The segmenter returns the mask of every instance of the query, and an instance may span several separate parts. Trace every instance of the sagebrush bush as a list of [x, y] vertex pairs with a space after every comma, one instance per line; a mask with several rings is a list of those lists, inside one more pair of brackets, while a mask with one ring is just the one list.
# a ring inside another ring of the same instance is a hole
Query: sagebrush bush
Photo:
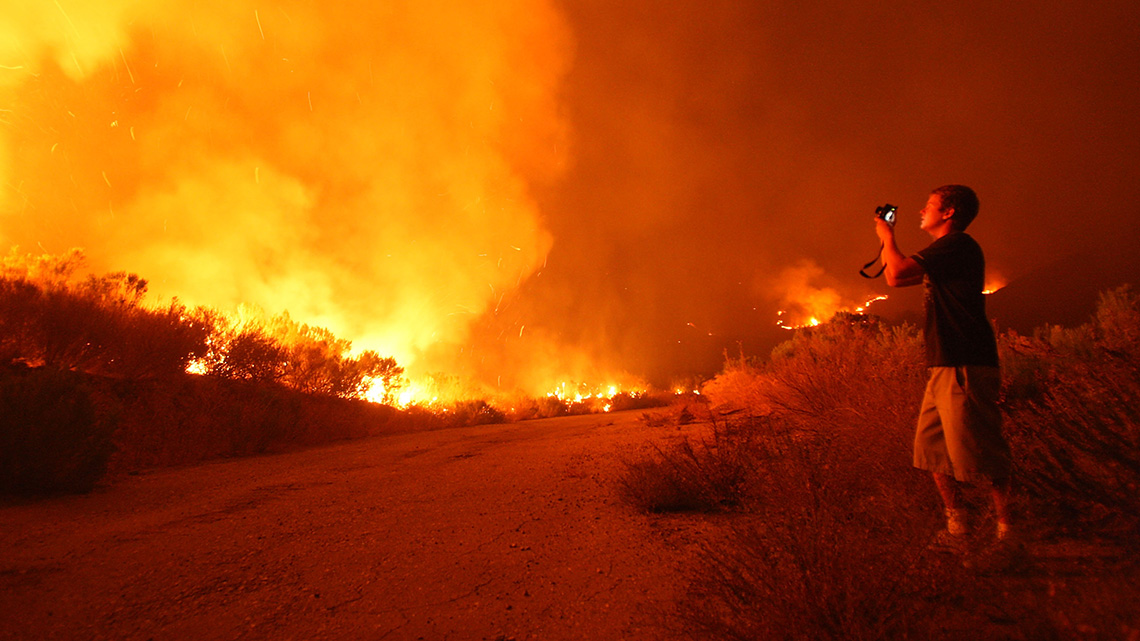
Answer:
[[1045, 327], [1030, 338], [1007, 333], [1000, 342], [1005, 369], [1004, 408], [1007, 432], [1013, 449], [1017, 483], [1041, 506], [1061, 509], [1079, 521], [1105, 517], [1132, 531], [1140, 524], [1140, 325], [1140, 299], [1127, 287], [1102, 294], [1094, 318], [1077, 328]]
[[763, 364], [742, 354], [736, 358], [729, 358], [726, 353], [726, 360], [723, 370], [711, 380], [706, 382], [701, 389], [703, 394], [714, 404], [724, 409], [744, 411], [750, 416], [768, 416], [773, 412], [769, 397], [774, 381], [771, 377], [765, 376]]
[[19, 362], [114, 377], [135, 379], [177, 376], [193, 364], [209, 375], [232, 379], [281, 383], [297, 391], [346, 398], [363, 398], [378, 383], [385, 403], [390, 403], [402, 384], [402, 370], [393, 359], [369, 350], [352, 356], [350, 343], [325, 329], [297, 323], [285, 312], [264, 324], [236, 323], [224, 314], [205, 308], [189, 309], [175, 301], [165, 306], [150, 307], [143, 304], [148, 282], [138, 276], [121, 272], [81, 278], [76, 274], [84, 261], [82, 251], [75, 250], [61, 257], [21, 255], [13, 250], [0, 263], [0, 364]]
[[913, 423], [925, 380], [923, 348], [920, 334], [913, 326], [889, 327], [873, 317], [841, 314], [828, 323], [799, 331], [789, 340], [776, 347], [767, 361], [729, 359], [724, 371], [704, 386], [702, 391], [715, 405], [743, 409], [754, 415], [772, 415], [797, 423], [801, 429], [826, 430], [831, 424], [857, 424], [867, 429]]
[[329, 330], [295, 322], [285, 312], [270, 321], [265, 330], [285, 349], [286, 356], [281, 381], [285, 385], [298, 391], [344, 398], [363, 398], [377, 379], [384, 391], [384, 403], [391, 403], [395, 394], [401, 386], [403, 370], [392, 357], [382, 357], [374, 351], [365, 351], [356, 356], [351, 356], [351, 341], [337, 337]]
[[115, 472], [193, 463], [217, 458], [282, 451], [413, 427], [397, 425], [397, 409], [360, 400], [305, 394], [277, 385], [186, 375], [177, 379], [158, 381], [100, 380], [101, 392], [120, 408], [120, 426], [115, 441], [118, 449], [112, 463]]
[[[119, 377], [148, 378], [183, 373], [191, 361], [204, 355], [211, 327], [194, 321], [187, 308], [176, 303], [152, 309], [138, 306], [139, 288], [145, 288], [145, 281], [116, 274], [78, 284], [40, 283], [16, 279], [0, 279], [0, 353], [5, 363], [18, 362]], [[116, 287], [127, 287], [126, 282], [135, 289], [115, 295]]]
[[620, 392], [609, 399], [610, 405], [610, 411], [624, 411], [642, 409], [646, 409], [668, 405], [669, 401], [668, 397], [660, 394], [640, 393]]
[[483, 400], [457, 402], [452, 406], [450, 414], [456, 425], [472, 426], [486, 424], [495, 424], [505, 422], [506, 418], [505, 413]]
[[[726, 502], [724, 491], [741, 492], [750, 486], [724, 482], [726, 461], [730, 468], [759, 464], [753, 443], [769, 443], [777, 432], [801, 432], [798, 438], [820, 443], [848, 442], [854, 452], [881, 457], [872, 467], [880, 469], [883, 464], [909, 470], [909, 447], [925, 373], [921, 340], [913, 327], [890, 328], [869, 317], [842, 315], [827, 324], [797, 333], [791, 340], [776, 347], [770, 360], [728, 359], [724, 372], [703, 386], [703, 395], [717, 412], [736, 417], [722, 428], [713, 420], [714, 448], [688, 442], [672, 450], [659, 450], [653, 458], [629, 463], [621, 488], [628, 501], [643, 509], [667, 510], [669, 505], [707, 505], [710, 484], [718, 488], [715, 502]], [[732, 438], [721, 437], [721, 433], [739, 435]], [[749, 475], [735, 472], [726, 478]]]
[[891, 327], [872, 317], [839, 315], [829, 323], [803, 331], [775, 349], [765, 373], [775, 381], [768, 400], [777, 413], [799, 423], [802, 429], [827, 429], [829, 423], [852, 424], [868, 429], [892, 428], [913, 424], [926, 378], [923, 346], [920, 333], [912, 326]]
[[697, 564], [701, 569], [684, 604], [685, 616], [698, 636], [734, 639], [867, 639], [902, 638], [912, 628], [922, 605], [915, 597], [930, 570], [918, 561], [932, 528], [933, 513], [920, 505], [935, 500], [927, 484], [909, 470], [897, 444], [870, 439], [864, 431], [848, 426], [836, 426], [830, 431], [806, 432], [779, 418], [744, 427], [750, 438], [732, 442], [749, 453], [745, 457], [748, 483], [736, 497], [743, 515], [732, 521], [726, 538], [709, 541], [699, 549]]
[[0, 367], [0, 492], [22, 494], [90, 491], [102, 477], [114, 448], [112, 438], [114, 424], [112, 416], [98, 411], [89, 389], [78, 374], [48, 368]]
[[686, 438], [672, 445], [652, 448], [650, 456], [625, 461], [623, 473], [618, 477], [618, 491], [625, 501], [637, 508], [649, 512], [714, 512], [738, 506], [748, 495], [748, 488], [759, 466], [755, 459], [757, 451], [749, 445], [756, 429], [740, 429], [732, 424], [714, 421], [709, 434], [701, 438]]
[[[942, 638], [955, 636], [929, 626], [928, 605], [954, 586], [969, 585], [960, 564], [939, 565], [920, 558], [931, 533], [940, 526], [937, 497], [926, 475], [915, 473], [909, 464], [913, 427], [926, 375], [920, 334], [911, 327], [888, 328], [866, 318], [840, 317], [824, 326], [800, 332], [774, 350], [770, 360], [733, 359], [703, 390], [716, 408], [742, 416], [766, 416], [765, 428], [734, 444], [748, 449], [749, 483], [732, 486], [743, 509], [724, 539], [712, 540], [701, 550], [700, 569], [684, 607], [690, 634], [731, 639], [804, 639]], [[1044, 328], [1031, 338], [1008, 334], [999, 339], [1004, 377], [1002, 409], [1015, 463], [1015, 480], [1031, 511], [1058, 508], [1076, 533], [1096, 524], [1099, 532], [1135, 536], [1140, 506], [1140, 298], [1125, 288], [1103, 294], [1093, 320], [1077, 328]], [[633, 464], [620, 489], [632, 504], [651, 510], [656, 505], [689, 506], [705, 491], [699, 483], [663, 483], [669, 470], [686, 469], [682, 478], [713, 476], [720, 463], [682, 448]], [[1036, 619], [1018, 623], [1017, 637], [1056, 639], [1069, 624]], [[1007, 630], [978, 632], [979, 638], [1005, 637]], [[627, 487], [636, 482], [648, 497], [630, 494]]]
[[[724, 460], [742, 462], [744, 483], [719, 483], [731, 496], [716, 501], [736, 505], [742, 511], [726, 537], [702, 547], [697, 565], [702, 568], [683, 607], [692, 632], [700, 636], [734, 639], [872, 639], [905, 637], [913, 627], [923, 603], [914, 595], [926, 579], [918, 557], [938, 522], [937, 499], [927, 478], [911, 468], [913, 426], [926, 375], [921, 337], [912, 326], [889, 327], [872, 318], [841, 315], [828, 324], [799, 332], [775, 349], [768, 361], [742, 358], [729, 360], [724, 371], [701, 389], [717, 411], [731, 413], [727, 425], [740, 436], [724, 441], [715, 458], [694, 456], [693, 450], [659, 451], [658, 456], [631, 466], [619, 489], [630, 503], [652, 510], [654, 496], [665, 505], [689, 506], [709, 491], [691, 479], [718, 478]], [[662, 482], [673, 469], [688, 485]], [[648, 497], [632, 495], [627, 488], [639, 481]]]

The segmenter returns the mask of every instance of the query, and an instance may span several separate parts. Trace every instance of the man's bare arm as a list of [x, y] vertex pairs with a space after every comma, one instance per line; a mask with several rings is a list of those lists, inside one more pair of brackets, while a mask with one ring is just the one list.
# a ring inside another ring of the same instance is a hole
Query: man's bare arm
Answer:
[[883, 243], [881, 259], [885, 267], [884, 274], [887, 285], [894, 287], [905, 287], [920, 284], [923, 280], [925, 270], [912, 258], [905, 256], [899, 249], [894, 238], [893, 228], [883, 220], [877, 220], [877, 234]]

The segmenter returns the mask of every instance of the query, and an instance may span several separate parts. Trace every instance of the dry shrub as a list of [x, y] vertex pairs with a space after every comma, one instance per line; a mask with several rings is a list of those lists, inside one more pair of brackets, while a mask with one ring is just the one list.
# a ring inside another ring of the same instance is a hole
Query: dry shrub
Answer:
[[1015, 473], [1019, 484], [1041, 510], [1059, 509], [1061, 518], [1072, 519], [1075, 526], [1086, 527], [1094, 519], [1106, 519], [1102, 524], [1133, 533], [1140, 524], [1140, 299], [1126, 287], [1102, 294], [1095, 317], [1087, 324], [1071, 329], [1056, 327], [1041, 329], [1032, 339], [1011, 333], [1001, 338], [1002, 356], [1005, 369], [1005, 396], [1006, 430], [1015, 453]]
[[510, 415], [511, 420], [525, 420], [549, 418], [568, 415], [569, 410], [565, 402], [554, 396], [546, 396], [539, 398], [523, 398], [516, 401]]
[[[805, 639], [954, 638], [966, 630], [977, 638], [1058, 638], [1090, 626], [1070, 621], [1080, 608], [1043, 618], [1038, 605], [1009, 603], [1006, 588], [982, 587], [956, 563], [934, 563], [922, 556], [927, 538], [939, 525], [938, 500], [926, 476], [910, 470], [910, 442], [925, 375], [919, 336], [911, 327], [887, 328], [863, 318], [841, 318], [828, 325], [801, 333], [775, 350], [769, 362], [733, 361], [704, 390], [717, 406], [768, 417], [765, 429], [746, 440], [752, 472], [737, 503], [743, 508], [723, 539], [708, 542], [701, 553], [691, 595], [683, 606], [689, 631], [698, 636], [733, 639]], [[1002, 338], [1006, 427], [1014, 452], [1016, 477], [1033, 508], [1061, 507], [1076, 531], [1086, 531], [1092, 517], [1110, 516], [1111, 531], [1134, 536], [1140, 505], [1140, 357], [1140, 301], [1126, 289], [1105, 294], [1092, 322], [1074, 329], [1047, 328], [1031, 339], [1011, 335]], [[710, 474], [718, 464], [683, 451], [661, 453], [655, 469], [685, 469], [688, 475]], [[1108, 620], [1097, 623], [1095, 634], [1135, 631], [1137, 621], [1113, 599], [1106, 601]], [[1009, 624], [995, 627], [992, 619], [979, 621], [985, 628], [940, 629], [971, 607], [988, 607]], [[938, 618], [931, 617], [931, 603], [958, 601]], [[704, 491], [695, 484], [672, 501], [679, 505]], [[1029, 617], [1009, 614], [1028, 607]]]
[[146, 290], [146, 281], [132, 274], [118, 273], [78, 280], [73, 272], [81, 262], [81, 256], [72, 255], [73, 262], [63, 261], [47, 272], [27, 266], [30, 259], [5, 258], [0, 278], [0, 354], [4, 363], [21, 362], [111, 376], [138, 378], [158, 377], [182, 373], [191, 361], [204, 355], [212, 328], [176, 302], [157, 308], [146, 308], [139, 304]]
[[454, 425], [471, 426], [477, 425], [502, 423], [506, 421], [506, 416], [503, 412], [484, 400], [475, 400], [471, 401], [461, 401], [454, 404], [449, 415]]
[[275, 385], [188, 375], [179, 378], [157, 381], [103, 380], [99, 392], [119, 407], [120, 427], [115, 439], [118, 450], [114, 458], [114, 469], [119, 472], [192, 463], [218, 458], [288, 450], [351, 438], [356, 438], [398, 429], [395, 409], [363, 401], [306, 394]]
[[402, 383], [403, 368], [399, 367], [394, 358], [381, 356], [373, 351], [367, 350], [355, 356], [351, 356], [351, 341], [336, 337], [330, 330], [296, 322], [285, 312], [270, 321], [267, 331], [286, 352], [281, 382], [291, 388], [302, 392], [346, 398], [363, 398], [377, 380], [384, 391], [384, 402], [390, 404]]
[[77, 374], [44, 368], [33, 369], [8, 367], [0, 370], [0, 492], [24, 495], [63, 492], [85, 492], [91, 490], [104, 474], [113, 448], [111, 437], [114, 425], [113, 418], [99, 412], [88, 388]]
[[763, 365], [741, 353], [738, 358], [731, 358], [726, 355], [726, 361], [722, 372], [704, 384], [701, 390], [705, 397], [714, 405], [724, 410], [742, 410], [753, 416], [769, 416], [772, 410], [769, 400], [773, 380], [764, 374]]
[[660, 407], [667, 405], [669, 401], [667, 396], [657, 393], [642, 393], [620, 392], [609, 399], [610, 407], [611, 412], [645, 409]]
[[925, 382], [924, 354], [920, 333], [912, 326], [889, 327], [872, 317], [852, 315], [840, 315], [825, 325], [800, 331], [795, 337], [775, 349], [765, 371], [772, 384], [767, 399], [776, 414], [794, 422], [803, 429], [828, 429], [828, 424], [849, 424], [871, 429], [913, 424]]
[[212, 338], [210, 351], [201, 361], [204, 371], [208, 375], [237, 380], [260, 382], [278, 382], [284, 377], [288, 361], [288, 351], [261, 328], [253, 325], [230, 327], [219, 319], [216, 324], [217, 328]]
[[[867, 317], [842, 316], [826, 325], [800, 332], [776, 349], [768, 361], [729, 360], [724, 372], [705, 385], [702, 392], [721, 412], [732, 412], [731, 430], [737, 437], [723, 440], [714, 457], [692, 455], [693, 448], [659, 452], [657, 458], [631, 466], [622, 487], [627, 499], [646, 510], [654, 503], [628, 492], [633, 485], [684, 506], [711, 492], [691, 479], [720, 479], [724, 461], [739, 462], [740, 470], [716, 487], [730, 493], [705, 505], [736, 505], [741, 511], [724, 540], [710, 541], [701, 551], [690, 597], [683, 608], [690, 630], [699, 636], [734, 639], [871, 639], [904, 637], [914, 626], [922, 601], [914, 595], [925, 582], [924, 567], [916, 561], [936, 523], [935, 497], [928, 481], [910, 468], [910, 443], [924, 376], [922, 344], [913, 327], [889, 328]], [[672, 476], [690, 482], [685, 486], [663, 482]]]
[[625, 461], [623, 473], [618, 477], [618, 491], [626, 502], [641, 510], [649, 512], [714, 512], [737, 506], [748, 493], [747, 488], [759, 466], [753, 459], [757, 452], [748, 445], [754, 431], [737, 429], [724, 422], [713, 422], [711, 436], [701, 439], [686, 438], [668, 447], [652, 446], [652, 455], [642, 459]]
[[[753, 444], [770, 442], [777, 430], [820, 442], [832, 442], [840, 432], [854, 436], [852, 446], [862, 453], [875, 453], [903, 469], [909, 470], [909, 438], [923, 383], [921, 343], [913, 327], [889, 328], [868, 317], [841, 315], [828, 324], [802, 332], [776, 349], [770, 362], [760, 363], [743, 358], [728, 361], [725, 372], [705, 385], [703, 394], [719, 411], [739, 417], [720, 426], [715, 419], [712, 445], [686, 442], [671, 450], [659, 450], [647, 460], [628, 463], [621, 491], [637, 507], [659, 511], [668, 510], [670, 505], [688, 506], [740, 501], [746, 497], [726, 498], [724, 492], [743, 492], [749, 485], [735, 482], [749, 475], [736, 468], [761, 464]], [[729, 433], [745, 435], [728, 438]]]
[[729, 359], [723, 372], [704, 385], [703, 392], [716, 407], [744, 410], [754, 415], [770, 415], [796, 423], [801, 429], [826, 430], [831, 424], [856, 425], [869, 429], [913, 423], [925, 381], [924, 356], [920, 334], [913, 326], [890, 327], [869, 316], [840, 314], [827, 324], [797, 331], [793, 338], [775, 347], [769, 360]]
[[672, 418], [668, 413], [659, 411], [657, 412], [644, 412], [640, 415], [639, 420], [646, 425], [650, 427], [664, 427], [673, 424]]
[[724, 539], [705, 542], [696, 565], [700, 568], [683, 611], [698, 636], [733, 639], [874, 639], [903, 637], [915, 624], [921, 605], [915, 595], [925, 583], [928, 569], [918, 559], [934, 526], [919, 505], [934, 499], [920, 477], [899, 464], [897, 447], [887, 443], [867, 441], [865, 432], [842, 426], [828, 432], [803, 432], [785, 420], [766, 422], [762, 433], [748, 441], [753, 480], [743, 501], [744, 515], [732, 521]]

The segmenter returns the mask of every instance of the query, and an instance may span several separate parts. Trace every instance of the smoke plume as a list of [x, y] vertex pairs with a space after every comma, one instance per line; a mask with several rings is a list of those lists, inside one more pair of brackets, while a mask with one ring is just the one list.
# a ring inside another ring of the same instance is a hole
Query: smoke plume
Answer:
[[138, 1], [100, 2], [5, 0], [0, 31], [0, 185], [0, 242], [55, 253], [80, 245], [96, 270], [128, 270], [150, 279], [153, 294], [227, 309], [246, 302], [317, 325], [411, 365], [427, 347], [463, 343], [470, 325], [542, 266], [553, 240], [530, 191], [559, 177], [567, 160], [567, 126], [556, 97], [572, 53], [569, 30], [547, 0], [470, 3], [440, 1], [362, 2]]

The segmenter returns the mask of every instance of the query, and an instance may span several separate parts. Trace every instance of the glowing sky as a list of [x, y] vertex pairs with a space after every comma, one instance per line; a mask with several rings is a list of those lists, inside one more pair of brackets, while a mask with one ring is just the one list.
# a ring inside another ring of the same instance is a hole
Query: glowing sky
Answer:
[[[900, 245], [908, 252], [925, 244], [916, 216], [930, 188], [952, 182], [973, 185], [983, 210], [971, 231], [985, 247], [991, 268], [1009, 280], [1011, 297], [1059, 262], [1080, 275], [1050, 298], [1023, 295], [1007, 315], [1039, 319], [1088, 299], [1087, 291], [1139, 273], [1132, 201], [1137, 179], [1140, 9], [1128, 2], [1077, 3], [967, 2], [921, 6], [905, 3], [511, 1], [490, 3], [132, 0], [3, 0], [0, 15], [0, 244], [56, 253], [84, 246], [95, 270], [132, 270], [151, 280], [153, 293], [221, 307], [251, 303], [313, 323], [427, 371], [446, 371], [500, 386], [534, 387], [566, 376], [584, 378], [624, 372], [658, 381], [715, 372], [724, 349], [762, 353], [781, 337], [776, 312], [821, 299], [852, 305], [886, 289], [856, 274], [877, 249], [870, 220], [876, 205], [900, 205]], [[890, 302], [905, 313], [908, 293]]]

